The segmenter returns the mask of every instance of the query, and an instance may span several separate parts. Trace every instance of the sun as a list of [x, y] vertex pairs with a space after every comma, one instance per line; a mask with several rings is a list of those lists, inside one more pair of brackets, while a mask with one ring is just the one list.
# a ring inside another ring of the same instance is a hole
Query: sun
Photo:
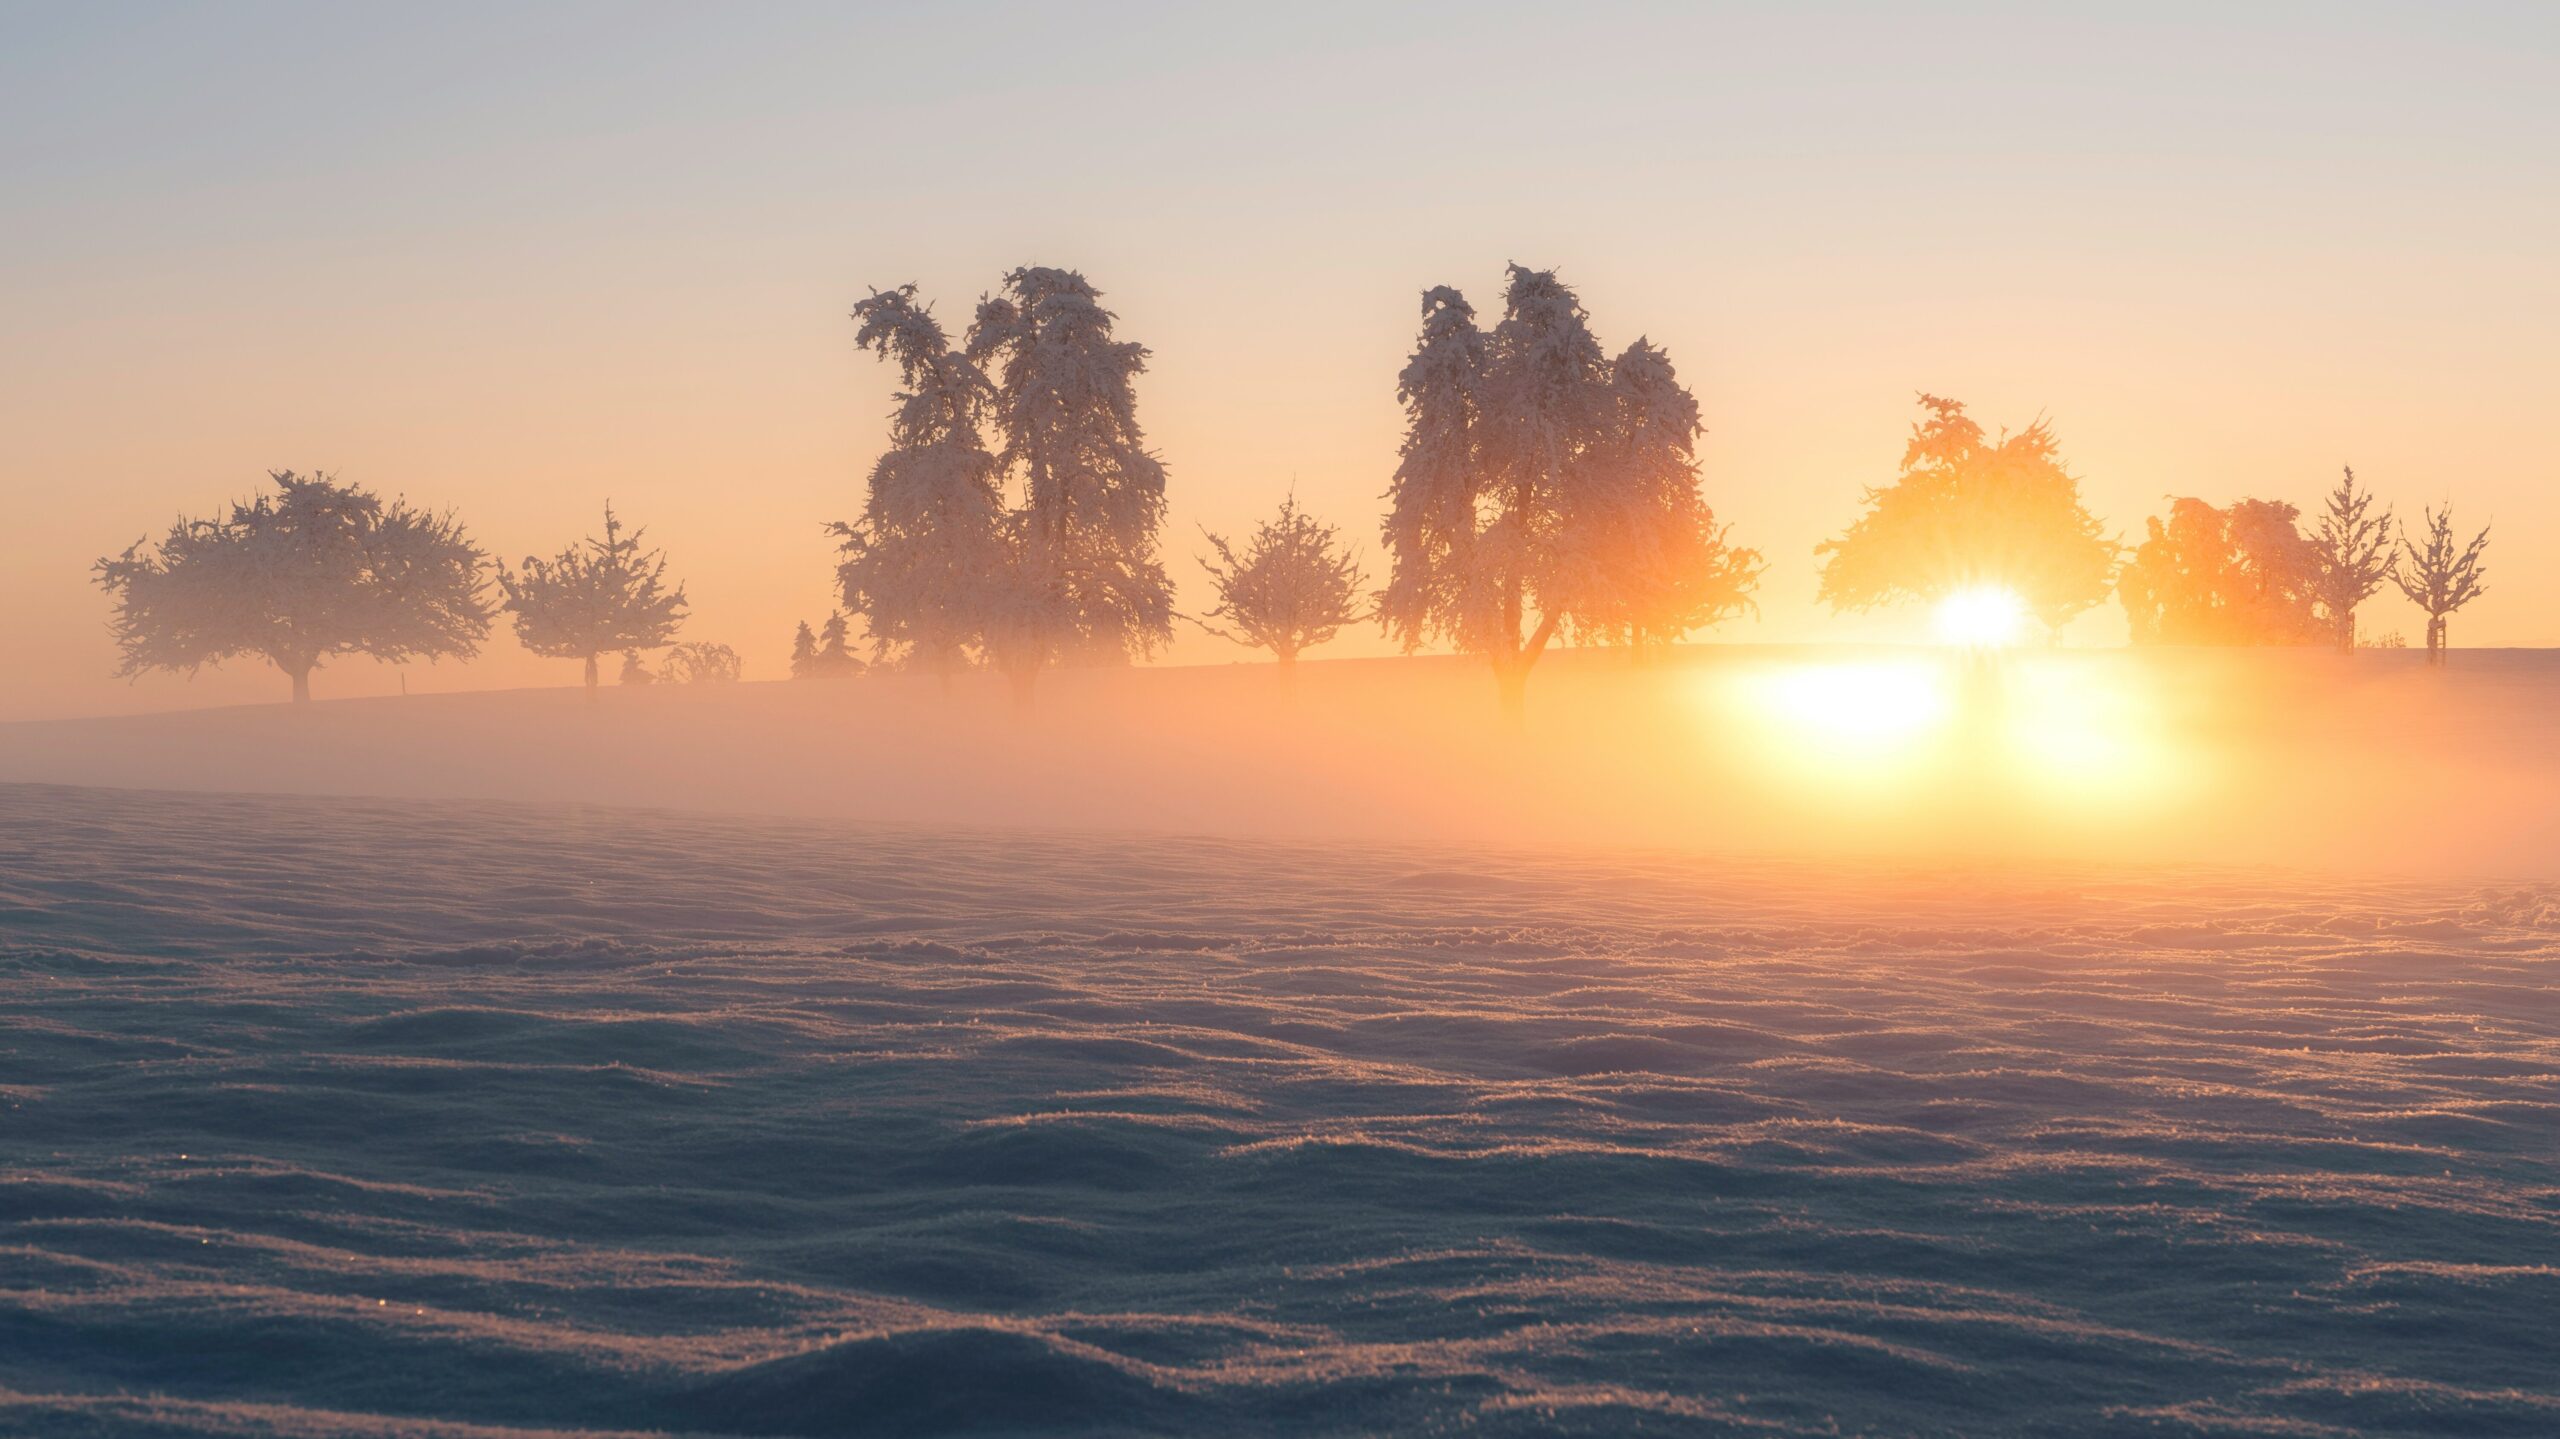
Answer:
[[2003, 648], [2016, 642], [2024, 630], [2028, 616], [2025, 601], [2013, 590], [1996, 584], [1964, 588], [1948, 595], [1939, 602], [1933, 614], [1933, 628], [1940, 643], [1974, 649]]

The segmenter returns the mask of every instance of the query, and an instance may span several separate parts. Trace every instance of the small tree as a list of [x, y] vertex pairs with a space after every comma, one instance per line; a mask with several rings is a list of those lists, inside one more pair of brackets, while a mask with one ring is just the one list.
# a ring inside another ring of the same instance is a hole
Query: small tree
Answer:
[[846, 615], [841, 610], [832, 612], [819, 633], [819, 644], [812, 661], [812, 673], [818, 677], [839, 678], [859, 674], [864, 668], [864, 662], [850, 651], [848, 642], [849, 628]]
[[2432, 666], [2444, 666], [2447, 658], [2447, 618], [2484, 592], [2485, 572], [2479, 563], [2489, 534], [2486, 526], [2464, 548], [2456, 549], [2449, 509], [2424, 511], [2426, 525], [2424, 545], [2412, 544], [2404, 524], [2393, 578], [2406, 597], [2427, 615], [2427, 663]]
[[1271, 649], [1285, 675], [1291, 672], [1301, 650], [1325, 643], [1360, 616], [1359, 591], [1364, 579], [1354, 558], [1341, 544], [1338, 530], [1297, 508], [1293, 495], [1285, 499], [1276, 517], [1259, 525], [1240, 558], [1224, 537], [1203, 531], [1217, 558], [1201, 560], [1220, 601], [1206, 619], [1226, 621], [1225, 626], [1199, 622], [1208, 633], [1248, 646]]
[[741, 677], [742, 663], [735, 651], [725, 644], [696, 642], [676, 645], [669, 649], [664, 660], [664, 678], [671, 683], [694, 685], [734, 683]]
[[584, 685], [592, 702], [599, 684], [599, 657], [606, 652], [656, 647], [668, 643], [684, 617], [687, 602], [681, 583], [669, 589], [664, 579], [667, 562], [663, 552], [641, 550], [642, 529], [624, 535], [609, 502], [605, 507], [603, 534], [569, 546], [552, 559], [526, 558], [520, 575], [500, 567], [499, 580], [520, 641], [530, 653], [549, 658], [580, 658], [584, 663]]
[[2052, 631], [2106, 597], [2118, 550], [2082, 503], [2075, 478], [2064, 468], [2051, 427], [2041, 420], [2016, 435], [1988, 436], [1957, 401], [1924, 394], [1919, 399], [1929, 415], [1915, 425], [1895, 481], [1865, 493], [1866, 512], [1846, 533], [1815, 547], [1823, 561], [1817, 597], [1839, 611], [1862, 611], [1894, 603], [1937, 600], [1958, 590], [1993, 584], [2011, 590]]
[[789, 662], [790, 675], [794, 680], [810, 678], [814, 675], [817, 643], [816, 637], [809, 624], [804, 620], [798, 623]]
[[110, 626], [123, 656], [118, 673], [129, 676], [158, 669], [189, 671], [235, 657], [262, 657], [290, 677], [294, 702], [309, 702], [311, 671], [333, 656], [362, 653], [387, 662], [473, 656], [487, 633], [486, 557], [451, 515], [427, 513], [397, 499], [389, 502], [318, 472], [306, 477], [285, 471], [270, 474], [278, 492], [233, 505], [222, 519], [177, 521], [156, 546], [142, 540], [93, 567], [115, 606]]
[[2392, 516], [2386, 506], [2378, 516], [2369, 513], [2374, 497], [2358, 488], [2352, 467], [2346, 467], [2340, 485], [2330, 493], [2314, 543], [2320, 564], [2313, 591], [2342, 651], [2356, 648], [2355, 610], [2391, 579], [2394, 566], [2391, 538]]
[[646, 667], [640, 654], [636, 651], [625, 651], [617, 679], [618, 684], [644, 686], [655, 682], [656, 678]]

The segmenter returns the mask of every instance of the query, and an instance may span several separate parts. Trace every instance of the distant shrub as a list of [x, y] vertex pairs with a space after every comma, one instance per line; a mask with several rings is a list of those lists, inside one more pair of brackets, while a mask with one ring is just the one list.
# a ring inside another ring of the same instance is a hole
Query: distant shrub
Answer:
[[673, 646], [667, 652], [662, 663], [662, 678], [672, 683], [692, 685], [734, 683], [740, 679], [742, 668], [740, 657], [728, 645], [712, 643], [686, 643]]
[[2378, 649], [2398, 649], [2407, 647], [2407, 640], [2398, 630], [2378, 632], [2366, 632], [2359, 635], [2356, 642], [2357, 648]]

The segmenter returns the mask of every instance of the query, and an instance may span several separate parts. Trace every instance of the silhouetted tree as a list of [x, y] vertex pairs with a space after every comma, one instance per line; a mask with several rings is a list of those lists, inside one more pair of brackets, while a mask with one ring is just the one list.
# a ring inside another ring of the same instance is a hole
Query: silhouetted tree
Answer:
[[1443, 286], [1424, 292], [1421, 340], [1398, 381], [1409, 427], [1382, 532], [1394, 566], [1377, 606], [1381, 623], [1410, 650], [1436, 638], [1490, 659], [1505, 711], [1518, 715], [1531, 669], [1565, 626], [1596, 637], [1671, 638], [1743, 606], [1758, 568], [1756, 555], [1729, 549], [1698, 493], [1693, 450], [1697, 407], [1660, 351], [1641, 340], [1612, 364], [1590, 332], [1583, 307], [1554, 273], [1513, 266], [1508, 271], [1504, 318], [1486, 333], [1459, 291]]
[[789, 668], [792, 679], [805, 679], [813, 676], [817, 640], [809, 624], [804, 620], [797, 625], [789, 662]]
[[609, 503], [605, 506], [603, 534], [572, 545], [550, 560], [526, 557], [521, 575], [499, 568], [499, 581], [520, 642], [533, 654], [554, 658], [578, 658], [584, 661], [584, 684], [592, 701], [599, 682], [599, 656], [610, 651], [654, 648], [668, 643], [684, 617], [686, 600], [682, 586], [666, 587], [664, 551], [642, 551], [643, 529], [624, 535]]
[[673, 683], [692, 685], [733, 683], [741, 677], [742, 665], [739, 656], [726, 644], [693, 642], [675, 645], [668, 650], [664, 658], [664, 679]]
[[1326, 642], [1359, 617], [1362, 577], [1355, 558], [1340, 544], [1339, 531], [1298, 509], [1293, 495], [1286, 499], [1275, 518], [1260, 524], [1240, 557], [1222, 536], [1204, 532], [1217, 557], [1200, 561], [1217, 592], [1218, 604], [1206, 617], [1227, 622], [1224, 627], [1201, 622], [1207, 632], [1240, 644], [1273, 650], [1284, 674], [1290, 672], [1300, 651]]
[[1001, 291], [981, 301], [969, 331], [965, 356], [995, 383], [992, 417], [1003, 442], [999, 460], [1005, 472], [1021, 476], [1023, 501], [1004, 530], [1013, 558], [1010, 574], [994, 577], [982, 591], [989, 601], [983, 640], [1026, 704], [1038, 670], [1057, 662], [1120, 663], [1151, 652], [1171, 635], [1172, 589], [1157, 550], [1167, 482], [1162, 464], [1146, 449], [1135, 414], [1134, 380], [1145, 369], [1146, 348], [1113, 338], [1113, 314], [1099, 305], [1099, 292], [1076, 271], [1026, 266], [1008, 273]]
[[114, 598], [111, 628], [122, 654], [121, 675], [157, 669], [188, 671], [235, 657], [263, 657], [290, 677], [294, 702], [308, 702], [310, 672], [335, 655], [364, 654], [389, 662], [473, 656], [489, 628], [485, 556], [451, 515], [423, 512], [398, 499], [389, 502], [318, 472], [306, 477], [287, 471], [270, 474], [278, 492], [235, 504], [218, 520], [179, 520], [155, 546], [144, 540], [94, 566], [99, 584]]
[[2289, 503], [2244, 498], [2223, 509], [2190, 497], [2173, 497], [2168, 520], [2148, 519], [2146, 537], [2119, 575], [2118, 588], [2135, 642], [2204, 645], [2291, 645], [2327, 639], [2327, 620], [2314, 612], [2324, 561], [2318, 545], [2299, 534], [2297, 509]]
[[638, 651], [626, 651], [617, 678], [618, 683], [624, 685], [647, 685], [655, 682], [656, 677], [646, 667]]
[[2106, 598], [2118, 551], [2081, 502], [2076, 479], [2063, 467], [2051, 427], [2041, 419], [2019, 434], [1990, 438], [1957, 401], [1923, 394], [1919, 401], [1929, 414], [1914, 426], [1896, 481], [1865, 493], [1866, 512], [1849, 530], [1815, 548], [1822, 561], [1818, 597], [1843, 612], [1913, 601], [1932, 602], [1961, 589], [1994, 585], [2013, 591], [2051, 631]]
[[2340, 649], [2351, 651], [2356, 647], [2355, 611], [2390, 579], [2394, 567], [2391, 540], [2392, 516], [2387, 506], [2378, 516], [2369, 513], [2373, 496], [2358, 488], [2352, 467], [2346, 467], [2340, 485], [2330, 493], [2314, 544], [2320, 558], [2314, 591]]
[[848, 623], [846, 615], [841, 611], [832, 612], [819, 633], [819, 645], [813, 657], [813, 675], [824, 678], [840, 678], [859, 674], [864, 668], [863, 660], [851, 653], [848, 644]]
[[998, 465], [980, 435], [995, 393], [976, 363], [952, 347], [942, 327], [908, 285], [873, 295], [856, 306], [857, 344], [897, 363], [903, 387], [892, 409], [888, 449], [872, 467], [862, 518], [829, 526], [843, 541], [838, 578], [845, 605], [865, 617], [875, 662], [948, 675], [969, 662], [970, 651], [985, 644], [996, 602], [1010, 593], [1009, 573], [1019, 562], [1005, 518]]
[[2400, 552], [2392, 577], [2406, 597], [2427, 615], [2427, 662], [2432, 666], [2443, 666], [2447, 657], [2447, 618], [2484, 592], [2485, 571], [2479, 565], [2489, 533], [2485, 526], [2464, 548], [2456, 549], [2448, 506], [2445, 510], [2425, 509], [2425, 543], [2412, 544], [2404, 525], [2401, 530]]

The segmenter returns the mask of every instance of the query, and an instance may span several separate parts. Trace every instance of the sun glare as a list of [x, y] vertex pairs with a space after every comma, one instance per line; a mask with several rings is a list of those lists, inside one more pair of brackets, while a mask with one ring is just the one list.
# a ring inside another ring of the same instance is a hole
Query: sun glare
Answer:
[[2027, 610], [2023, 599], [2013, 590], [1999, 585], [1975, 586], [1949, 594], [1937, 604], [1932, 625], [1941, 643], [1968, 648], [2001, 648], [2014, 644], [2026, 628]]

